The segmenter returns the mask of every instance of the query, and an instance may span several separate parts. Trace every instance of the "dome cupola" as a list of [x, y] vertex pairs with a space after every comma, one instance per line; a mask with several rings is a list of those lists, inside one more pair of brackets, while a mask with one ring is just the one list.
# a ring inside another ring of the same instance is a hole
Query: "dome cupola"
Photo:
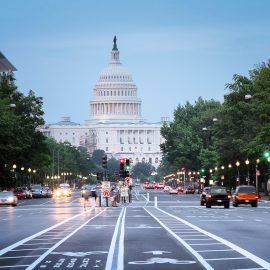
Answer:
[[142, 120], [141, 113], [141, 100], [137, 96], [137, 88], [128, 70], [124, 68], [119, 59], [119, 52], [117, 46], [116, 35], [113, 40], [113, 48], [111, 52], [111, 61], [100, 74], [96, 84], [93, 90], [93, 98], [90, 102], [90, 121], [106, 122], [107, 121], [126, 121], [137, 122]]

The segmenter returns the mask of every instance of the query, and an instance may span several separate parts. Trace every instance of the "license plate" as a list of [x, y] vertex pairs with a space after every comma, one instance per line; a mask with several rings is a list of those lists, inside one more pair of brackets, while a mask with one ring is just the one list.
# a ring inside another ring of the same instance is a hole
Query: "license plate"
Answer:
[[217, 200], [217, 202], [222, 202], [222, 200]]
[[249, 202], [249, 200], [245, 200], [245, 202]]

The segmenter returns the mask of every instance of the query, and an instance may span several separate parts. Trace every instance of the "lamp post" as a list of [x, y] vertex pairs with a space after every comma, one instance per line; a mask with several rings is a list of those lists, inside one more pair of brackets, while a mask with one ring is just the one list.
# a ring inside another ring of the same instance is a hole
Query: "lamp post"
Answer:
[[236, 180], [237, 183], [235, 184], [239, 185], [240, 183], [240, 175], [239, 170], [240, 162], [238, 161], [236, 162], [237, 170], [237, 174], [238, 172], [237, 177], [237, 182]]
[[12, 166], [13, 170], [12, 170], [14, 173], [15, 187], [17, 185], [17, 181], [16, 168], [17, 168], [16, 164], [12, 164], [14, 165]]
[[256, 169], [255, 178], [256, 176], [255, 180], [256, 184], [256, 193], [259, 194], [259, 190], [258, 177], [260, 175], [260, 171], [258, 169], [258, 165], [260, 161], [260, 159], [257, 159], [256, 162], [256, 167], [255, 165]]
[[31, 170], [32, 172], [31, 168], [28, 168], [29, 177], [28, 175], [29, 179], [29, 186], [31, 186]]
[[228, 166], [229, 171], [228, 172], [229, 185], [230, 191], [232, 189], [231, 176], [231, 172], [230, 171], [232, 170], [229, 170], [233, 167], [232, 166], [230, 163]]
[[21, 182], [23, 185], [26, 184], [28, 183], [25, 183], [24, 178], [24, 169], [26, 168], [22, 167], [21, 168], [21, 175], [20, 180], [21, 178]]
[[250, 163], [248, 159], [245, 161], [245, 163], [247, 166], [247, 176], [246, 180], [248, 185], [250, 185], [249, 171], [249, 163]]

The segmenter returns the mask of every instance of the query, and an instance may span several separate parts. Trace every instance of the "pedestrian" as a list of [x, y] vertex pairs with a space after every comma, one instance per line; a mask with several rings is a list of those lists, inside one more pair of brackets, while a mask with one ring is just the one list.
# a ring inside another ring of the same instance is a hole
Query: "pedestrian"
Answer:
[[86, 189], [83, 195], [84, 201], [84, 210], [86, 208], [86, 204], [89, 200], [89, 193]]
[[95, 208], [97, 195], [96, 188], [92, 188], [91, 193], [91, 208]]
[[121, 201], [123, 203], [127, 202], [126, 201], [126, 198], [128, 195], [127, 191], [129, 190], [127, 189], [125, 184], [124, 183], [121, 187], [120, 191]]

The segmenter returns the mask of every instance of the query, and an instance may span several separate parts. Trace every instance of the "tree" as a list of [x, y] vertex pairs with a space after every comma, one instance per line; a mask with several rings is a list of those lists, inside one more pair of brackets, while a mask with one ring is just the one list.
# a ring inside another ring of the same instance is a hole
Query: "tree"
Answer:
[[[188, 102], [183, 106], [179, 105], [174, 113], [174, 121], [169, 124], [165, 124], [161, 129], [161, 135], [165, 138], [165, 142], [160, 145], [164, 156], [170, 164], [179, 169], [182, 164], [189, 170], [198, 170], [202, 165], [211, 163], [217, 156], [214, 146], [214, 136], [213, 118], [218, 118], [221, 111], [221, 104], [215, 100], [206, 101], [199, 97], [194, 106]], [[207, 134], [204, 133], [203, 128], [207, 126]]]
[[150, 164], [150, 163], [143, 162], [139, 162], [135, 164], [132, 169], [132, 176], [133, 178], [137, 178], [142, 179], [140, 180], [146, 179], [150, 177], [151, 173], [155, 171], [155, 167]]
[[[255, 169], [256, 159], [262, 156], [263, 151], [270, 146], [270, 62], [263, 63], [249, 72], [249, 77], [242, 76], [237, 74], [233, 76], [233, 82], [228, 84], [229, 94], [225, 95], [220, 124], [217, 133], [218, 140], [217, 145], [217, 149], [220, 154], [219, 157], [221, 163], [227, 163], [238, 160], [240, 160], [242, 165], [247, 158], [251, 161], [251, 166], [253, 172]], [[268, 165], [266, 160], [261, 159], [260, 167], [266, 174]], [[246, 172], [246, 166], [239, 166], [240, 173], [243, 177]]]
[[98, 166], [102, 166], [102, 156], [106, 155], [105, 154], [105, 151], [100, 149], [97, 149], [93, 151], [92, 156], [93, 162], [97, 164]]
[[15, 84], [14, 75], [2, 73], [0, 76], [0, 138], [0, 186], [11, 186], [15, 184], [12, 181], [10, 170], [12, 164], [16, 164], [18, 168], [24, 167], [37, 168], [48, 162], [46, 158], [48, 150], [45, 143], [45, 138], [36, 128], [40, 125], [44, 124], [42, 107], [43, 102], [41, 97], [36, 97], [33, 91], [30, 90], [27, 96], [25, 96], [20, 92], [18, 90]]

